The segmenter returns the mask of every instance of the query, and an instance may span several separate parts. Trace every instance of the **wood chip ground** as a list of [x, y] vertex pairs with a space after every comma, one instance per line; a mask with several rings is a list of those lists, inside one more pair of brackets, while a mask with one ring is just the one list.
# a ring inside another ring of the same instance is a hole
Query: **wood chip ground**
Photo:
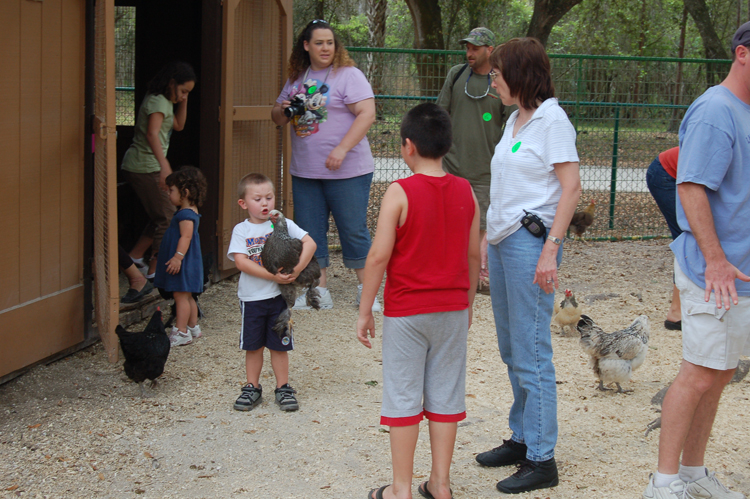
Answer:
[[[208, 316], [202, 322], [204, 337], [189, 346], [174, 348], [158, 387], [142, 400], [138, 388], [125, 377], [121, 364], [108, 364], [100, 344], [30, 372], [0, 387], [0, 497], [100, 498], [364, 498], [370, 489], [391, 481], [387, 428], [378, 425], [382, 386], [380, 338], [369, 351], [356, 341], [356, 281], [352, 272], [345, 270], [337, 253], [329, 271], [334, 310], [295, 312], [295, 350], [291, 355], [291, 384], [297, 389], [301, 408], [297, 413], [281, 413], [273, 402], [274, 381], [267, 354], [262, 376], [265, 402], [250, 413], [237, 412], [231, 408], [244, 380], [244, 355], [238, 348], [239, 312], [234, 279], [210, 287], [200, 300]], [[556, 456], [560, 470], [560, 486], [515, 497], [522, 498], [639, 498], [656, 463], [659, 429], [644, 437], [647, 424], [659, 415], [650, 399], [676, 375], [681, 360], [681, 333], [663, 329], [672, 286], [672, 255], [665, 240], [606, 243], [566, 242], [558, 300], [566, 287], [574, 291], [588, 314], [607, 330], [623, 328], [641, 313], [652, 320], [648, 359], [623, 388], [634, 389], [632, 394], [601, 393], [576, 337], [559, 335], [559, 328], [552, 326], [558, 384], [559, 441]], [[495, 482], [509, 475], [513, 469], [486, 469], [475, 464], [474, 455], [497, 445], [508, 436], [507, 418], [511, 395], [505, 368], [498, 353], [489, 296], [477, 297], [468, 348], [467, 419], [459, 427], [452, 471], [452, 486], [456, 499], [496, 498]], [[750, 493], [750, 383], [747, 379], [726, 388], [708, 447], [706, 463], [732, 489]], [[429, 472], [429, 439], [424, 422], [417, 449], [413, 493]]]

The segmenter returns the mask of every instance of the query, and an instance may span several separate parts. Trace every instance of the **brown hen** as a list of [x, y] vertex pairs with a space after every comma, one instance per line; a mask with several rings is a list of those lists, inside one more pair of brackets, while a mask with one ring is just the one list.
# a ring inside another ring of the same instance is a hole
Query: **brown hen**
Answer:
[[589, 226], [593, 224], [595, 217], [595, 201], [592, 199], [587, 207], [580, 211], [575, 212], [570, 222], [569, 229], [574, 235], [583, 240], [583, 235]]

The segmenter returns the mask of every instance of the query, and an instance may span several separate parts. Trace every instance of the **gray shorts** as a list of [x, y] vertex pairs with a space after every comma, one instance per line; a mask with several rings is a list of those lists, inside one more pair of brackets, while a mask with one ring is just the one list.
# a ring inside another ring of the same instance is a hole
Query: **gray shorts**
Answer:
[[456, 422], [465, 419], [465, 383], [468, 325], [468, 310], [425, 314], [403, 317], [384, 317], [382, 347], [384, 388], [380, 424], [392, 426], [408, 426], [419, 423], [423, 415], [432, 421], [443, 422]]
[[480, 230], [486, 231], [486, 216], [488, 208], [490, 204], [490, 185], [476, 185], [472, 184], [472, 188], [477, 199], [479, 207], [480, 213]]
[[693, 364], [717, 370], [736, 369], [741, 355], [750, 356], [750, 297], [740, 295], [738, 305], [732, 305], [730, 309], [716, 308], [715, 296], [712, 292], [708, 303], [704, 300], [705, 290], [691, 281], [680, 268], [676, 260], [674, 264], [675, 284], [680, 292], [683, 346], [683, 358]]

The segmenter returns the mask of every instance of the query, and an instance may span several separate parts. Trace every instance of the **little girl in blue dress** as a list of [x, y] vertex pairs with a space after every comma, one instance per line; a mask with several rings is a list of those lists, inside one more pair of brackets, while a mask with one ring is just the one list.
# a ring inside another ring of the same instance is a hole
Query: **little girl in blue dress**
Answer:
[[193, 339], [202, 336], [198, 323], [198, 308], [192, 293], [201, 293], [203, 289], [203, 265], [198, 231], [200, 218], [198, 211], [206, 195], [206, 180], [200, 170], [191, 166], [186, 166], [168, 176], [165, 181], [169, 189], [169, 200], [177, 209], [163, 238], [159, 249], [154, 285], [162, 290], [173, 294], [176, 312], [175, 323], [170, 334], [171, 346], [191, 344]]

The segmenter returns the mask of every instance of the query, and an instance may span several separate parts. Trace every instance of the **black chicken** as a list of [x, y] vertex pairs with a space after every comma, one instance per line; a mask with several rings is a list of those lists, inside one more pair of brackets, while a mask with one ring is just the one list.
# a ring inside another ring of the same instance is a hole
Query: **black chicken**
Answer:
[[145, 329], [141, 332], [129, 332], [119, 325], [115, 327], [125, 359], [124, 369], [128, 378], [139, 384], [142, 399], [144, 396], [143, 382], [147, 379], [151, 380], [151, 388], [155, 387], [157, 383], [156, 379], [163, 373], [165, 364], [170, 350], [170, 341], [163, 324], [161, 312], [158, 308], [151, 318]]
[[[261, 260], [265, 269], [272, 274], [282, 273], [287, 274], [291, 273], [299, 261], [302, 250], [302, 244], [301, 240], [290, 237], [288, 231], [286, 220], [282, 213], [276, 209], [270, 212], [269, 217], [274, 226], [274, 230], [267, 240], [261, 254]], [[273, 329], [281, 339], [291, 333], [291, 310], [297, 297], [297, 285], [307, 287], [306, 298], [307, 305], [317, 310], [320, 308], [320, 294], [316, 288], [320, 281], [321, 269], [314, 255], [309, 263], [296, 279], [295, 283], [280, 285], [281, 293], [287, 304], [287, 309], [279, 316]]]

